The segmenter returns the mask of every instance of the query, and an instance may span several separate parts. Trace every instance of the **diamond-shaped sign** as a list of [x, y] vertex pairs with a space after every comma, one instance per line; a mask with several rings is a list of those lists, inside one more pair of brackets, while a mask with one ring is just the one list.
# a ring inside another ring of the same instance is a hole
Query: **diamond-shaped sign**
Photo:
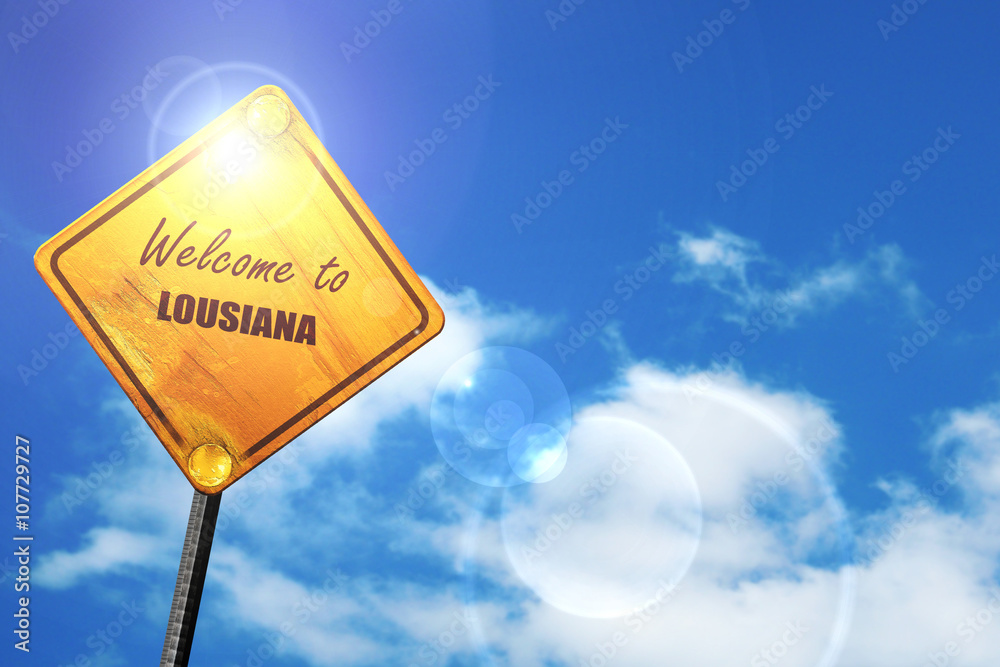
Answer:
[[34, 258], [38, 270], [194, 487], [207, 495], [220, 492], [440, 332], [445, 320], [440, 308], [282, 90], [267, 85], [254, 92], [43, 245]]

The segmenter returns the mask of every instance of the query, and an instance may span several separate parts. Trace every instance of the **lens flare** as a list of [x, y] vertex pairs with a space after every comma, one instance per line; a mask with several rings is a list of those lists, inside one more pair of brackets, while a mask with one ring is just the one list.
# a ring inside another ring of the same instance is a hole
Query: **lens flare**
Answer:
[[438, 448], [447, 462], [466, 478], [486, 486], [501, 487], [549, 480], [559, 473], [567, 457], [564, 439], [572, 420], [572, 408], [564, 385], [551, 366], [537, 356], [519, 348], [498, 346], [480, 349], [460, 359], [445, 373], [436, 390], [431, 404], [431, 426]]
[[[621, 617], [645, 601], [658, 586], [676, 583], [685, 575], [697, 552], [702, 530], [702, 508], [698, 486], [684, 459], [665, 438], [642, 425], [618, 418], [590, 417], [575, 424], [567, 441], [572, 454], [560, 475], [549, 482], [506, 489], [501, 522], [507, 553], [517, 573], [542, 600], [567, 613], [590, 618]], [[540, 450], [543, 457], [555, 456], [552, 435], [540, 435], [525, 451]]]

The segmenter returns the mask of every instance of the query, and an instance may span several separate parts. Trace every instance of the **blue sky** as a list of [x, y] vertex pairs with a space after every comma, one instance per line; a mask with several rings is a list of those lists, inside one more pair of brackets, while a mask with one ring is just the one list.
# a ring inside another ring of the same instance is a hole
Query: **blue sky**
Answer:
[[[274, 471], [275, 458], [224, 495], [225, 528], [217, 539], [191, 664], [246, 665], [270, 635], [280, 647], [266, 665], [597, 665], [618, 631], [612, 664], [719, 664], [852, 665], [995, 664], [1000, 635], [986, 619], [1000, 563], [1000, 434], [994, 229], [1000, 100], [994, 81], [996, 7], [969, 3], [908, 3], [608, 2], [242, 2], [184, 1], [166, 4], [5, 2], [3, 9], [0, 199], [5, 431], [31, 438], [33, 503], [32, 656], [2, 648], [9, 664], [145, 664], [159, 655], [190, 498], [189, 487], [88, 344], [77, 334], [34, 374], [31, 358], [70, 322], [31, 264], [36, 248], [257, 86], [282, 86], [447, 313], [446, 332], [287, 448], [289, 461]], [[564, 471], [543, 483], [489, 489], [448, 466], [434, 439], [441, 416], [432, 406], [456, 400], [448, 371], [466, 355], [493, 346], [519, 347], [538, 358], [519, 378], [534, 392], [553, 368], [573, 404]], [[628, 444], [644, 462], [626, 471], [543, 557], [526, 559], [524, 547]], [[114, 128], [69, 172], [52, 166], [105, 120]], [[117, 451], [122, 461], [77, 506], [64, 499]], [[399, 162], [440, 129], [446, 139], [410, 174]], [[142, 608], [111, 646], [93, 638], [123, 614]], [[122, 102], [150, 71], [165, 73], [135, 109]], [[366, 41], [358, 38], [373, 14], [392, 19]], [[464, 116], [448, 111], [478, 89], [482, 99]], [[295, 607], [333, 578], [323, 605]], [[3, 568], [3, 609], [14, 610], [11, 574]], [[628, 615], [652, 598], [658, 611], [647, 619]], [[717, 363], [727, 350], [741, 350], [733, 363]], [[812, 442], [809, 460], [788, 456]], [[434, 487], [416, 510], [405, 503]]]

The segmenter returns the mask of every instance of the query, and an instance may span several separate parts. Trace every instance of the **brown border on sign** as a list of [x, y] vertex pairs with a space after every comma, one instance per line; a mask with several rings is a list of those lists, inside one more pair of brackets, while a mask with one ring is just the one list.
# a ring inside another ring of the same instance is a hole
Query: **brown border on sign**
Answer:
[[[290, 135], [303, 149], [316, 168], [420, 312], [421, 320], [415, 328], [286, 421], [244, 452], [243, 456], [249, 457], [257, 453], [285, 431], [343, 390], [422, 332], [429, 321], [429, 314], [427, 309], [339, 186], [314, 152], [295, 137]], [[125, 373], [178, 445], [182, 442], [180, 435], [132, 370], [58, 267], [58, 259], [66, 251], [189, 162], [238, 122], [233, 120], [214, 135], [159, 174], [53, 251], [50, 264], [54, 274], [94, 329]]]

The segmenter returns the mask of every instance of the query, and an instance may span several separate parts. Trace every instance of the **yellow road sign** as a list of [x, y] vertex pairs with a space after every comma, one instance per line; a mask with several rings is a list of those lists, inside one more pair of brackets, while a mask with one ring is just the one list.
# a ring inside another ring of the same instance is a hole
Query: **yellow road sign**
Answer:
[[248, 96], [43, 245], [34, 256], [37, 269], [194, 487], [207, 495], [220, 492], [440, 332], [445, 322], [440, 308], [283, 91], [267, 85]]

